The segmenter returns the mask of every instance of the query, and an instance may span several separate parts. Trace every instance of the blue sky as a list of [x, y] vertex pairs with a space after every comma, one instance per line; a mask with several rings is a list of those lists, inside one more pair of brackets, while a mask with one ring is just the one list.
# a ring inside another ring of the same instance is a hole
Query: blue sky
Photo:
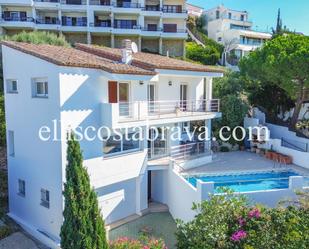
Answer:
[[303, 32], [304, 34], [309, 35], [309, 0], [187, 0], [187, 2], [203, 7], [205, 9], [209, 9], [215, 7], [220, 4], [223, 3], [226, 7], [237, 10], [247, 10], [249, 13], [249, 18], [254, 22], [254, 27], [263, 30], [271, 29], [271, 27], [274, 27], [276, 23], [277, 13], [278, 8], [281, 8], [281, 13], [283, 24], [287, 26], [291, 30], [295, 30], [299, 32]]

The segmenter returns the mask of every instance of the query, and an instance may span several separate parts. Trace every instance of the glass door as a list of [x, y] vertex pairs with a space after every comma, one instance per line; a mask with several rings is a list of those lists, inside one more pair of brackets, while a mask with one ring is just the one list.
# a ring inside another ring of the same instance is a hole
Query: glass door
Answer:
[[154, 158], [158, 158], [162, 157], [167, 156], [168, 152], [167, 147], [167, 129], [166, 129], [163, 127], [156, 127], [156, 129], [150, 129], [149, 132], [148, 148], [148, 157], [152, 159]]
[[154, 113], [155, 111], [155, 101], [156, 97], [155, 94], [156, 96], [155, 89], [155, 84], [149, 84], [148, 87], [148, 112], [150, 113]]
[[187, 109], [187, 100], [188, 102], [187, 95], [187, 91], [188, 87], [187, 84], [181, 84], [180, 87], [180, 107], [182, 111], [186, 111]]
[[130, 92], [129, 83], [119, 83], [119, 89], [118, 93], [119, 107], [120, 108], [119, 111], [120, 116], [130, 116], [130, 102], [129, 104]]

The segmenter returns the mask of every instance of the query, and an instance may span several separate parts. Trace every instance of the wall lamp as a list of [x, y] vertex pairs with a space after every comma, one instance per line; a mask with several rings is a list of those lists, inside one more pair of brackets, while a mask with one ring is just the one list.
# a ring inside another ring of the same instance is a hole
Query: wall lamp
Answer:
[[144, 85], [144, 81], [139, 81], [139, 83], [140, 85]]
[[172, 86], [172, 81], [168, 81], [168, 85], [171, 86]]

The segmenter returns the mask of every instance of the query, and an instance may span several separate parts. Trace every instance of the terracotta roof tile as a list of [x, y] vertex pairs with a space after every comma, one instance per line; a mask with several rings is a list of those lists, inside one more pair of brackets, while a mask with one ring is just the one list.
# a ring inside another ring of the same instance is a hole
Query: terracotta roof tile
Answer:
[[[225, 71], [219, 67], [213, 66], [207, 66], [193, 63], [177, 59], [175, 59], [164, 56], [154, 54], [139, 52], [133, 55], [133, 60], [132, 65], [146, 69], [150, 70], [161, 69], [177, 70], [186, 71], [209, 72], [215, 72], [222, 73]], [[119, 49], [104, 47], [93, 45], [79, 44], [75, 44], [76, 48], [89, 53], [106, 58], [119, 61], [121, 60], [121, 50]]]
[[156, 73], [152, 70], [139, 67], [132, 65], [124, 64], [114, 60], [108, 58], [104, 58], [101, 56], [97, 56], [91, 53], [88, 53], [77, 49], [65, 47], [49, 45], [40, 45], [25, 43], [9, 41], [2, 41], [1, 43], [6, 46], [42, 59], [50, 62], [57, 65], [64, 66], [78, 67], [91, 68], [101, 69], [110, 73], [123, 74], [150, 75], [155, 75]]

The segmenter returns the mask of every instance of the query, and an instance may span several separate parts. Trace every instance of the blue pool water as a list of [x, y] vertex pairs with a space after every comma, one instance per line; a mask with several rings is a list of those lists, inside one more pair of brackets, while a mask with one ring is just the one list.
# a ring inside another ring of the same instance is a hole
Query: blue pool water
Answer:
[[238, 174], [224, 175], [206, 176], [202, 175], [192, 176], [186, 177], [186, 180], [195, 187], [198, 179], [204, 182], [214, 182], [215, 192], [219, 192], [218, 188], [223, 187], [227, 187], [231, 189], [236, 192], [243, 192], [256, 191], [276, 189], [285, 189], [289, 187], [289, 176], [297, 176], [300, 175], [292, 171], [268, 171], [270, 172], [254, 173], [248, 173]]

